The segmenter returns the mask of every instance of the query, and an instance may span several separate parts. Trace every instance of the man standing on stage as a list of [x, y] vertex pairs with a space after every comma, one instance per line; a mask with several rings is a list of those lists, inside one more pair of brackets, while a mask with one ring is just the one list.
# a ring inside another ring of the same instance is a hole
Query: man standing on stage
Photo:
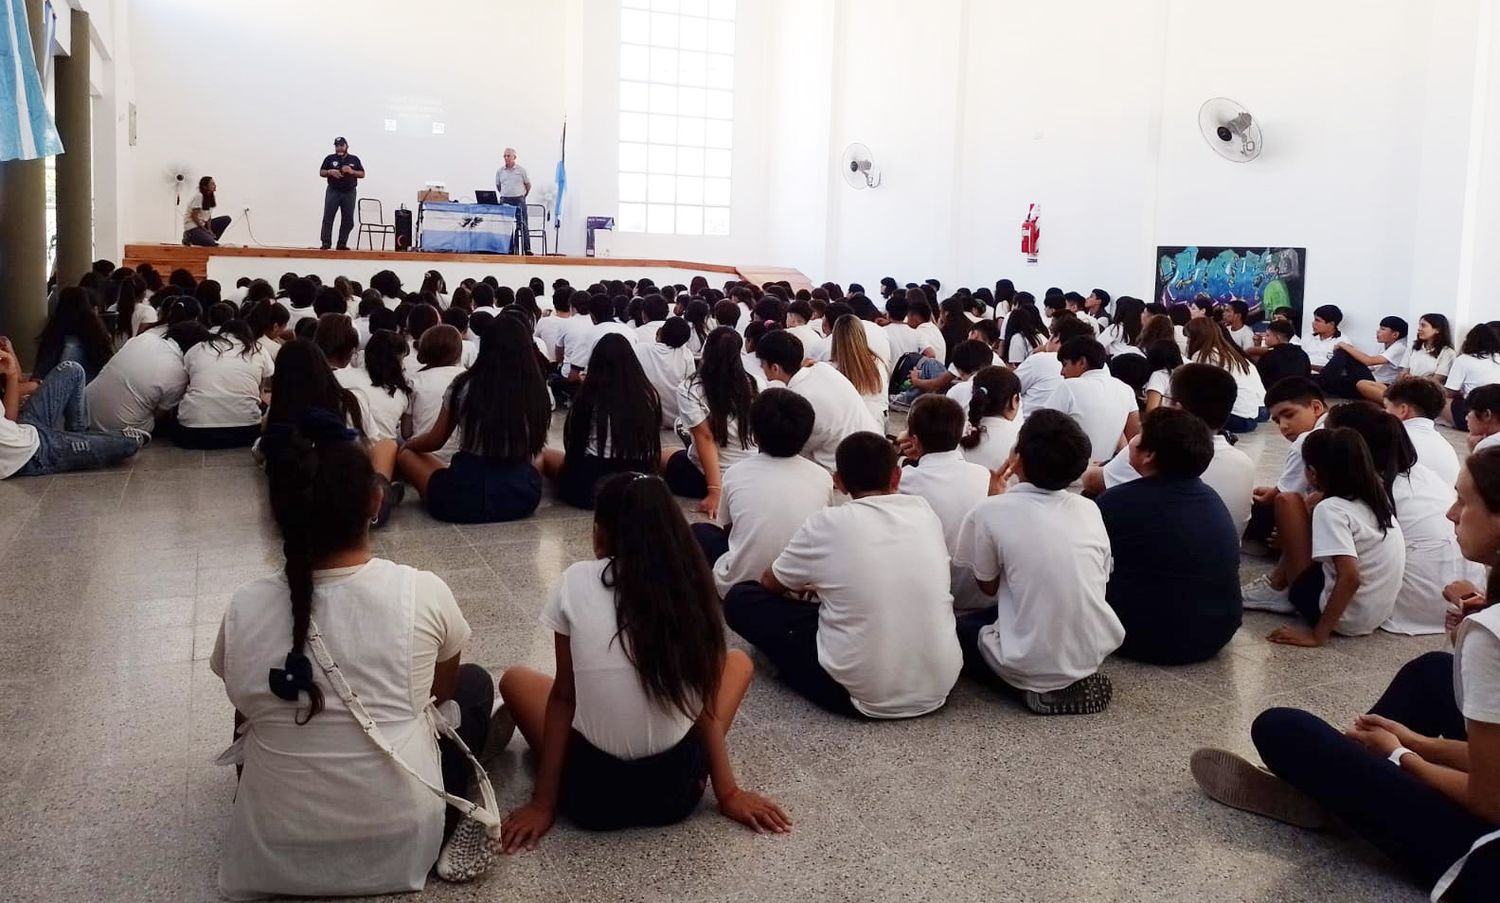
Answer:
[[516, 163], [516, 151], [512, 148], [504, 148], [504, 166], [497, 170], [496, 179], [497, 193], [500, 203], [514, 205], [517, 211], [516, 218], [519, 247], [519, 253], [530, 253], [529, 244], [526, 197], [532, 187], [526, 169]]
[[341, 214], [337, 250], [349, 250], [347, 243], [348, 237], [354, 226], [357, 181], [365, 176], [361, 161], [357, 156], [348, 153], [348, 142], [341, 136], [334, 139], [335, 152], [325, 157], [320, 169], [320, 176], [327, 178], [324, 209], [320, 237], [322, 250], [330, 249], [334, 217], [336, 212]]

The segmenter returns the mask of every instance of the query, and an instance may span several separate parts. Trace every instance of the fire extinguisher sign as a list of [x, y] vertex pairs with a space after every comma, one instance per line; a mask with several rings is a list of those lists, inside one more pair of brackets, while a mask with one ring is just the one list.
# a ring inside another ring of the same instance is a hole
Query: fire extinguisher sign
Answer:
[[1021, 228], [1021, 250], [1028, 264], [1034, 264], [1038, 262], [1040, 229], [1039, 224], [1040, 209], [1039, 205], [1032, 203], [1029, 207]]

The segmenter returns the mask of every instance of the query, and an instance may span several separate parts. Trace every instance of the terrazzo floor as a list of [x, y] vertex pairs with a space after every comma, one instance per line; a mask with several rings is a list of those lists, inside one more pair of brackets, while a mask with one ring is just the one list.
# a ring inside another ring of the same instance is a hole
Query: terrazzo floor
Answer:
[[[757, 836], [718, 816], [707, 800], [698, 815], [672, 828], [590, 836], [561, 822], [536, 852], [505, 859], [481, 883], [452, 887], [432, 878], [421, 899], [508, 901], [1182, 901], [1419, 900], [1424, 895], [1351, 836], [1305, 832], [1225, 809], [1200, 796], [1187, 772], [1187, 756], [1200, 745], [1217, 745], [1254, 756], [1247, 730], [1256, 713], [1273, 704], [1304, 707], [1342, 725], [1372, 702], [1402, 663], [1444, 642], [1378, 634], [1313, 650], [1273, 646], [1263, 638], [1281, 619], [1250, 612], [1234, 642], [1211, 662], [1173, 670], [1110, 659], [1115, 702], [1099, 717], [1041, 718], [964, 680], [939, 714], [902, 723], [856, 723], [823, 714], [762, 675], [751, 689], [729, 740], [740, 782], [779, 799], [796, 823], [790, 836]], [[158, 443], [116, 471], [0, 482], [0, 643], [6, 652], [0, 690], [0, 899], [50, 901], [212, 900], [235, 772], [210, 764], [229, 739], [232, 709], [206, 663], [222, 611], [238, 583], [280, 568], [280, 554], [259, 474], [245, 452], [189, 452]], [[378, 554], [440, 574], [453, 589], [475, 632], [464, 657], [498, 672], [517, 662], [552, 670], [551, 639], [536, 620], [546, 593], [567, 564], [590, 555], [589, 516], [546, 499], [535, 518], [516, 524], [461, 527], [436, 523], [411, 499], [375, 539]], [[518, 736], [492, 774], [506, 810], [529, 797], [532, 765]], [[1268, 425], [1242, 441], [1269, 483], [1280, 467], [1286, 442]], [[1245, 558], [1246, 579], [1270, 564]]]

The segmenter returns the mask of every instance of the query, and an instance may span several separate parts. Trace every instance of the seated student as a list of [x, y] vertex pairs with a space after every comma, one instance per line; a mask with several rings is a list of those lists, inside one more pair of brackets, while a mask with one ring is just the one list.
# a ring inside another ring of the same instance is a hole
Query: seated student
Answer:
[[313, 308], [318, 292], [318, 287], [312, 280], [304, 277], [293, 280], [288, 287], [286, 297], [278, 299], [288, 311], [288, 328], [294, 331], [299, 323], [305, 319], [315, 319], [317, 315]]
[[[1266, 541], [1273, 532], [1285, 529], [1286, 525], [1306, 521], [1305, 495], [1310, 491], [1301, 451], [1306, 436], [1312, 431], [1322, 428], [1327, 410], [1321, 391], [1311, 378], [1289, 378], [1272, 385], [1266, 398], [1271, 420], [1290, 443], [1278, 482], [1272, 486], [1258, 486], [1252, 491], [1253, 502], [1247, 538], [1261, 542]], [[1272, 574], [1259, 578], [1241, 589], [1246, 608], [1284, 613], [1292, 613], [1286, 598], [1288, 584], [1298, 575], [1279, 567]], [[1279, 498], [1284, 492], [1289, 498]]]
[[652, 293], [640, 299], [643, 322], [635, 328], [637, 345], [649, 345], [659, 342], [658, 332], [671, 316], [671, 309], [665, 297], [658, 293]]
[[129, 427], [150, 432], [155, 431], [158, 420], [172, 416], [188, 385], [188, 374], [183, 362], [184, 353], [210, 336], [208, 330], [196, 321], [171, 326], [164, 337], [146, 333], [125, 342], [96, 377], [84, 389], [93, 429], [117, 432]]
[[733, 329], [738, 333], [743, 330], [744, 310], [734, 301], [726, 299], [716, 303], [712, 309], [713, 319], [718, 326]]
[[1009, 459], [1022, 423], [1019, 413], [1021, 384], [1015, 372], [1006, 367], [992, 365], [980, 369], [972, 378], [973, 393], [966, 411], [967, 429], [958, 444], [964, 460], [979, 464], [992, 471], [1003, 469]]
[[836, 321], [828, 343], [828, 361], [854, 386], [875, 420], [880, 424], [883, 430], [890, 401], [888, 392], [889, 374], [885, 363], [869, 346], [863, 322], [852, 314], [845, 314]]
[[967, 339], [957, 344], [953, 350], [949, 372], [955, 379], [945, 392], [947, 397], [959, 404], [965, 410], [969, 405], [974, 389], [972, 378], [978, 371], [995, 363], [995, 357], [992, 349], [984, 342], [971, 339]]
[[[1138, 355], [1142, 353], [1137, 343], [1143, 328], [1144, 303], [1134, 298], [1123, 297], [1118, 300], [1113, 321], [1105, 326], [1100, 326], [1099, 340], [1111, 357], [1128, 354]], [[1096, 324], [1102, 321], [1096, 320]]]
[[[933, 322], [932, 309], [925, 297], [893, 299], [886, 306], [893, 321], [883, 329], [890, 343], [892, 361], [899, 361], [904, 354], [911, 353], [941, 361], [947, 358], [947, 344], [942, 332]], [[902, 316], [897, 320], [898, 312]]]
[[1248, 325], [1249, 307], [1245, 301], [1238, 299], [1234, 299], [1224, 309], [1224, 325], [1228, 333], [1229, 338], [1242, 352], [1254, 346], [1254, 330]]
[[1394, 610], [1405, 565], [1404, 539], [1392, 501], [1375, 469], [1367, 444], [1357, 431], [1330, 427], [1310, 433], [1302, 447], [1310, 490], [1318, 494], [1315, 507], [1311, 507], [1310, 530], [1282, 530], [1283, 563], [1291, 580], [1287, 601], [1305, 624], [1279, 628], [1267, 637], [1274, 643], [1311, 647], [1323, 646], [1334, 632], [1347, 636], [1366, 636], [1387, 621]]
[[1031, 355], [1042, 348], [1048, 337], [1048, 333], [1034, 307], [1022, 306], [1014, 309], [1006, 319], [1002, 342], [1004, 350], [1004, 362], [1014, 369], [1018, 369]]
[[813, 431], [813, 407], [804, 397], [784, 388], [771, 388], [757, 394], [750, 408], [750, 427], [756, 453], [739, 462], [724, 478], [722, 501], [718, 508], [717, 524], [695, 523], [691, 529], [713, 570], [716, 585], [721, 596], [738, 582], [758, 579], [808, 517], [830, 503], [833, 493], [833, 480], [825, 469], [799, 454]]
[[1149, 375], [1142, 393], [1144, 412], [1149, 412], [1171, 401], [1170, 386], [1172, 374], [1184, 364], [1184, 359], [1174, 340], [1169, 337], [1154, 342], [1147, 346], [1145, 358]]
[[1379, 352], [1366, 353], [1350, 342], [1341, 340], [1319, 376], [1325, 395], [1352, 398], [1364, 398], [1379, 402], [1383, 397], [1386, 387], [1398, 377], [1400, 366], [1408, 356], [1406, 337], [1410, 327], [1402, 317], [1388, 316], [1381, 320], [1375, 338], [1382, 346]]
[[1339, 345], [1343, 340], [1339, 328], [1343, 318], [1342, 310], [1334, 305], [1322, 305], [1314, 309], [1310, 333], [1302, 337], [1301, 346], [1307, 355], [1311, 368], [1315, 373], [1320, 372], [1329, 361]]
[[1218, 324], [1208, 318], [1199, 318], [1192, 321], [1187, 328], [1189, 347], [1187, 358], [1196, 362], [1209, 364], [1223, 368], [1234, 378], [1237, 386], [1236, 400], [1225, 427], [1235, 433], [1251, 432], [1269, 416], [1265, 403], [1265, 389], [1258, 371]]
[[[907, 432], [900, 438], [900, 450], [907, 460], [916, 465], [903, 468], [900, 493], [924, 498], [938, 516], [950, 558], [956, 553], [959, 531], [966, 517], [978, 503], [990, 495], [992, 471], [984, 466], [965, 460], [958, 446], [965, 424], [963, 409], [951, 399], [943, 396], [923, 396], [913, 406], [908, 419]], [[957, 611], [987, 608], [993, 599], [980, 592], [971, 569], [955, 564], [950, 567], [950, 588]]]
[[1494, 447], [1500, 447], [1500, 383], [1477, 387], [1468, 397], [1466, 424], [1468, 430], [1467, 443], [1472, 454]]
[[1458, 456], [1452, 445], [1436, 429], [1436, 419], [1442, 412], [1444, 398], [1442, 389], [1430, 379], [1408, 376], [1396, 380], [1384, 395], [1384, 409], [1401, 420], [1406, 432], [1416, 451], [1419, 463], [1431, 470], [1449, 487], [1455, 485], [1460, 467]]
[[562, 365], [564, 373], [574, 382], [578, 382], [591, 363], [593, 350], [604, 336], [617, 333], [633, 345], [637, 339], [634, 328], [615, 320], [613, 302], [606, 295], [592, 295], [589, 299], [587, 308], [592, 325], [586, 334], [568, 335]]
[[1110, 542], [1114, 567], [1108, 582], [1107, 600], [1126, 630], [1119, 654], [1156, 665], [1188, 664], [1210, 659], [1231, 640], [1241, 623], [1239, 531], [1216, 491], [1200, 479], [1215, 457], [1213, 437], [1207, 425], [1194, 414], [1175, 408], [1160, 408], [1143, 417], [1142, 432], [1125, 453], [1141, 479], [1121, 483], [1096, 499]]
[[[400, 441], [402, 437], [402, 421], [409, 407], [413, 388], [405, 373], [403, 362], [408, 353], [406, 339], [394, 331], [378, 329], [370, 336], [365, 348], [361, 365], [336, 366], [341, 357], [331, 356], [330, 365], [335, 366], [334, 375], [340, 385], [355, 393], [360, 399], [366, 415], [365, 434], [372, 441], [387, 439]], [[320, 322], [319, 336], [323, 337], [324, 329]]]
[[[446, 403], [452, 382], [464, 371], [460, 364], [462, 352], [462, 342], [456, 330], [444, 323], [426, 329], [417, 344], [416, 366], [413, 370], [408, 363], [408, 377], [411, 387], [406, 414], [410, 436], [417, 436], [431, 431]], [[449, 441], [433, 453], [442, 461], [449, 462], [459, 449], [458, 437], [450, 437]]]
[[[401, 475], [421, 496], [436, 520], [459, 523], [485, 523], [515, 520], [532, 515], [542, 498], [542, 480], [533, 461], [545, 448], [552, 407], [528, 330], [518, 317], [503, 316], [491, 321], [481, 341], [480, 355], [473, 367], [454, 377], [431, 429], [412, 437], [396, 460]], [[456, 440], [458, 450], [447, 464], [434, 453]]]
[[1403, 376], [1426, 378], [1441, 387], [1446, 381], [1457, 353], [1452, 338], [1448, 318], [1442, 314], [1431, 313], [1422, 315], [1417, 325], [1416, 336], [1405, 359], [1401, 364]]
[[714, 326], [711, 320], [711, 307], [699, 298], [685, 302], [681, 315], [688, 323], [691, 329], [687, 347], [696, 357], [700, 355], [708, 334]]
[[808, 399], [816, 412], [813, 433], [801, 453], [832, 473], [836, 466], [836, 449], [844, 438], [861, 431], [880, 432], [881, 427], [851, 383], [833, 366], [819, 361], [804, 367], [804, 352], [799, 340], [788, 332], [778, 331], [767, 335], [759, 342], [756, 352], [768, 381], [779, 383]]
[[630, 341], [624, 336], [603, 335], [593, 353], [590, 366], [564, 422], [564, 450], [544, 449], [541, 465], [543, 475], [556, 483], [560, 499], [571, 506], [592, 511], [596, 486], [603, 477], [622, 472], [654, 473], [660, 468], [660, 401], [635, 356]]
[[1057, 353], [1063, 343], [1072, 339], [1090, 335], [1087, 325], [1076, 318], [1064, 315], [1053, 322], [1054, 331], [1040, 349], [1032, 353], [1018, 366], [1014, 368], [1020, 382], [1022, 394], [1020, 412], [1022, 419], [1044, 407], [1063, 380], [1061, 368]]
[[878, 433], [860, 432], [847, 437], [838, 445], [835, 484], [854, 501], [813, 513], [759, 579], [734, 586], [724, 597], [725, 619], [731, 628], [767, 656], [787, 686], [831, 713], [880, 719], [913, 718], [943, 707], [963, 662], [955, 637], [948, 557], [941, 523], [925, 500], [897, 493], [902, 474], [893, 445]]
[[1254, 358], [1264, 386], [1269, 387], [1283, 379], [1293, 377], [1305, 378], [1312, 374], [1311, 364], [1306, 351], [1296, 342], [1297, 336], [1291, 323], [1282, 319], [1274, 319], [1268, 324], [1263, 338], [1264, 344]]
[[1465, 428], [1467, 411], [1466, 400], [1470, 393], [1481, 386], [1500, 383], [1500, 331], [1480, 322], [1471, 329], [1454, 361], [1445, 386], [1448, 395], [1447, 422], [1459, 430]]
[[[1500, 857], [1494, 833], [1500, 818], [1500, 732], [1500, 606], [1486, 606], [1485, 595], [1470, 584], [1468, 599], [1454, 598], [1453, 653], [1429, 652], [1405, 665], [1367, 715], [1358, 716], [1346, 732], [1307, 712], [1288, 708], [1270, 708], [1256, 717], [1250, 732], [1265, 769], [1224, 750], [1203, 749], [1192, 754], [1191, 771], [1200, 788], [1217, 802], [1301, 827], [1320, 828], [1335, 821], [1376, 846], [1433, 898], [1454, 901], [1490, 901], [1500, 880]], [[1479, 565], [1500, 565], [1500, 450], [1470, 457], [1460, 478], [1453, 517], [1464, 554]], [[1489, 599], [1500, 598], [1500, 566], [1490, 578]]]
[[274, 371], [274, 359], [258, 347], [248, 325], [242, 320], [230, 320], [210, 337], [184, 353], [184, 366], [188, 374], [188, 386], [178, 407], [177, 428], [173, 438], [179, 447], [198, 449], [222, 449], [250, 447], [261, 433], [262, 394]]
[[32, 379], [41, 381], [62, 361], [73, 361], [82, 365], [89, 380], [94, 379], [114, 354], [114, 344], [104, 323], [98, 314], [90, 290], [76, 286], [69, 286], [59, 290], [55, 307], [50, 311], [38, 341]]
[[595, 558], [567, 567], [540, 618], [555, 637], [556, 678], [520, 666], [507, 669], [500, 680], [500, 695], [539, 762], [531, 800], [505, 817], [500, 842], [505, 853], [534, 849], [560, 813], [583, 829], [594, 831], [673, 825], [697, 811], [706, 785], [711, 781], [720, 813], [758, 832], [784, 833], [792, 821], [773, 801], [737, 786], [725, 738], [754, 674], [751, 660], [741, 650], [726, 650], [723, 615], [708, 569], [696, 551], [683, 514], [660, 478], [618, 473], [601, 483], [593, 530]]
[[1009, 470], [1020, 482], [975, 507], [961, 528], [955, 562], [972, 569], [982, 591], [996, 598], [995, 606], [961, 616], [956, 625], [966, 673], [986, 683], [1003, 685], [1021, 693], [1026, 707], [1039, 714], [1086, 714], [1102, 711], [1110, 701], [1113, 688], [1099, 666], [1122, 642], [1125, 630], [1106, 600], [1106, 586], [1112, 565], [1109, 538], [1096, 505], [1066, 489], [1083, 473], [1092, 451], [1090, 440], [1074, 420], [1058, 411], [1042, 410], [1032, 415], [1021, 429]]
[[634, 345], [634, 352], [643, 371], [657, 393], [662, 405], [662, 428], [671, 428], [678, 419], [681, 412], [679, 397], [684, 386], [694, 372], [695, 363], [693, 353], [686, 348], [691, 330], [686, 321], [676, 316], [658, 323], [647, 323], [654, 330], [650, 339], [642, 338]]
[[1393, 501], [1396, 523], [1400, 526], [1405, 546], [1405, 563], [1394, 611], [1380, 628], [1396, 634], [1418, 635], [1442, 633], [1444, 622], [1443, 588], [1457, 580], [1483, 579], [1482, 569], [1476, 572], [1463, 558], [1447, 515], [1455, 500], [1455, 488], [1422, 464], [1399, 419], [1372, 404], [1363, 402], [1338, 406], [1329, 411], [1327, 426], [1353, 428], [1365, 440], [1377, 473]]
[[0, 479], [16, 476], [34, 476], [107, 467], [129, 458], [150, 441], [151, 433], [129, 425], [118, 432], [98, 431], [90, 426], [90, 414], [85, 392], [86, 371], [75, 361], [61, 361], [41, 383], [23, 381], [19, 359], [8, 337], [0, 336], [0, 389], [3, 393], [3, 414], [0, 418]]
[[[1205, 364], [1187, 364], [1175, 371], [1169, 391], [1174, 394], [1173, 408], [1180, 408], [1202, 420], [1212, 435], [1213, 456], [1200, 479], [1217, 493], [1229, 512], [1238, 537], [1250, 521], [1256, 469], [1254, 461], [1246, 454], [1233, 446], [1224, 435], [1223, 426], [1236, 396], [1237, 388], [1225, 370]], [[1084, 492], [1095, 495], [1140, 478], [1141, 474], [1133, 467], [1135, 439], [1102, 467], [1091, 466], [1083, 478]]]
[[664, 478], [675, 495], [702, 500], [696, 509], [711, 518], [716, 518], [723, 490], [724, 477], [732, 467], [754, 454], [755, 450], [750, 433], [750, 410], [758, 390], [756, 382], [743, 368], [740, 336], [727, 326], [718, 326], [709, 336], [698, 371], [678, 391], [677, 407], [681, 412], [675, 425], [691, 440], [687, 449], [663, 450], [661, 466]]
[[1082, 337], [1067, 340], [1057, 351], [1064, 379], [1045, 403], [1045, 407], [1071, 416], [1089, 437], [1092, 449], [1091, 460], [1105, 461], [1139, 432], [1140, 412], [1134, 391], [1111, 375], [1106, 368], [1108, 359], [1103, 347], [1095, 339]]
[[805, 349], [821, 340], [821, 334], [808, 322], [813, 318], [812, 306], [805, 301], [791, 301], [786, 308], [786, 331], [799, 339]]
[[[378, 714], [380, 731], [410, 767], [427, 781], [461, 797], [468, 789], [471, 768], [451, 741], [436, 739], [428, 699], [457, 702], [460, 738], [479, 755], [490, 732], [493, 684], [485, 670], [459, 660], [471, 630], [447, 585], [433, 574], [372, 557], [368, 532], [378, 502], [371, 493], [374, 476], [365, 447], [337, 414], [322, 412], [270, 432], [263, 443], [272, 510], [286, 551], [285, 574], [247, 582], [230, 599], [209, 662], [243, 723], [238, 740], [219, 761], [243, 765], [231, 812], [219, 873], [220, 890], [231, 899], [268, 895], [359, 895], [421, 890], [446, 837], [444, 803], [421, 783], [395, 770], [388, 755], [362, 731], [321, 669], [314, 666], [313, 627], [364, 707]], [[289, 812], [298, 812], [298, 831], [287, 834]], [[446, 819], [448, 832], [458, 823], [456, 809]]]

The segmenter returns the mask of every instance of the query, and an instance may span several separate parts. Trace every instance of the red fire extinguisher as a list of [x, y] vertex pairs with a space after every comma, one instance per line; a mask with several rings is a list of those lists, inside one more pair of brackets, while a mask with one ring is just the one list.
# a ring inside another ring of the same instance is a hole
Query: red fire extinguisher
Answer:
[[1038, 205], [1031, 204], [1021, 227], [1021, 251], [1025, 256], [1028, 263], [1036, 263], [1038, 259], [1040, 229], [1039, 228], [1039, 217], [1040, 213]]

